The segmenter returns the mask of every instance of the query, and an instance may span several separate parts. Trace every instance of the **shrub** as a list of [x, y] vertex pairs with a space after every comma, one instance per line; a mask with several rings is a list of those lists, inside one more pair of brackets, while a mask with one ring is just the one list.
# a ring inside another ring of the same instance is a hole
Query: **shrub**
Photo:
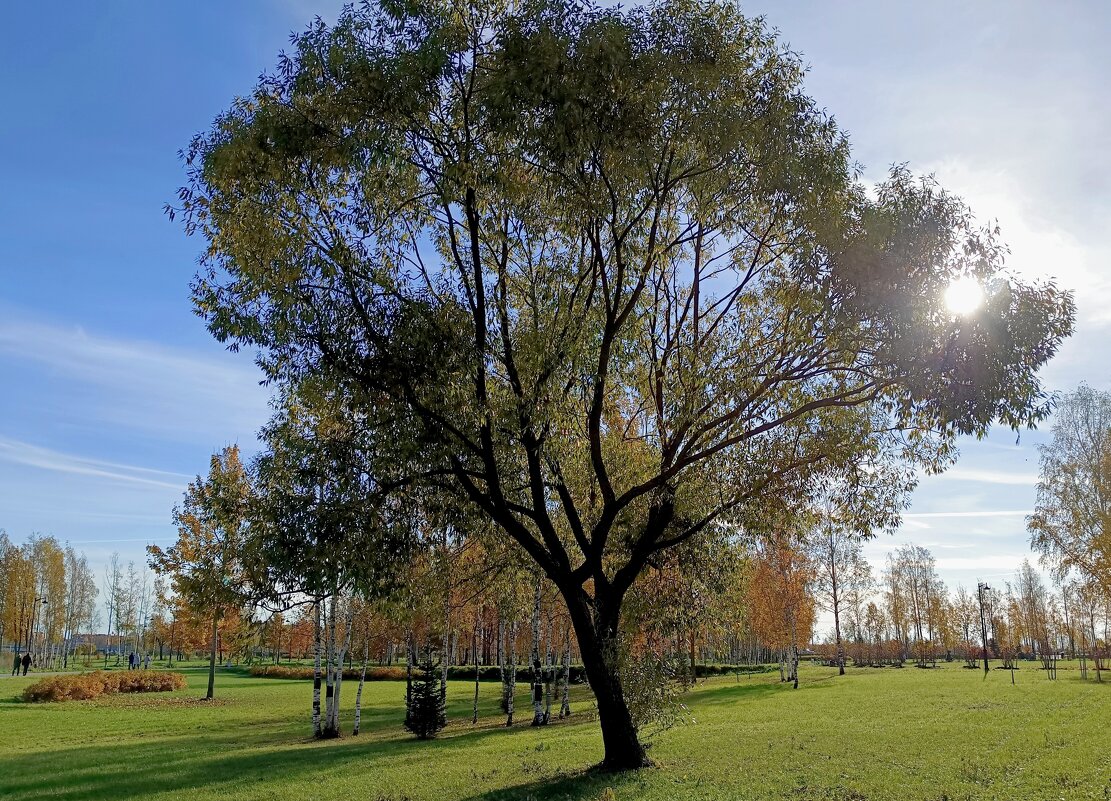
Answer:
[[183, 689], [186, 685], [185, 677], [179, 673], [159, 671], [139, 671], [113, 672], [97, 671], [92, 673], [47, 677], [29, 686], [23, 692], [23, 699], [28, 702], [87, 700], [107, 694], [124, 693], [163, 692]]
[[[249, 668], [250, 675], [260, 677], [305, 680], [311, 680], [314, 675], [314, 668], [305, 666], [262, 665]], [[405, 668], [396, 666], [385, 667], [379, 666], [367, 666], [366, 681], [405, 680]], [[343, 680], [358, 680], [361, 675], [361, 667], [343, 670]], [[322, 678], [324, 673], [322, 666]]]

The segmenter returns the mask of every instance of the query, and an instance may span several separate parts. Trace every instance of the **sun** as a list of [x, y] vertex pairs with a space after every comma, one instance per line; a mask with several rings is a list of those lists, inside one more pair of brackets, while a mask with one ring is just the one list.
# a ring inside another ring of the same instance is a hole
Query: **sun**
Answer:
[[945, 305], [952, 313], [960, 315], [968, 314], [974, 311], [981, 305], [984, 296], [983, 289], [975, 278], [970, 276], [964, 276], [956, 279], [949, 285], [944, 294]]

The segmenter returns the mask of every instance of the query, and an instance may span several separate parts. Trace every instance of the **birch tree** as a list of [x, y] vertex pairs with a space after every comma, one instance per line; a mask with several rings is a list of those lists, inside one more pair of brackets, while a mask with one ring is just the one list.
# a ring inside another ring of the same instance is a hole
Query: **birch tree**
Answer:
[[845, 674], [845, 651], [842, 639], [842, 617], [847, 599], [866, 592], [872, 585], [871, 567], [864, 557], [860, 538], [841, 524], [835, 516], [828, 514], [820, 516], [813, 530], [811, 547], [816, 565], [814, 588], [816, 596], [833, 616], [836, 653], [840, 676]]
[[1055, 414], [1051, 441], [1039, 447], [1041, 463], [1035, 513], [1027, 519], [1032, 546], [1061, 578], [1073, 571], [1085, 580], [1100, 583], [1105, 593], [1111, 593], [1111, 394], [1083, 385], [1062, 399]]
[[93, 620], [97, 590], [95, 577], [89, 567], [87, 557], [67, 545], [65, 556], [66, 591], [64, 605], [64, 626], [62, 640], [65, 646], [62, 669], [68, 668], [71, 643], [76, 643], [77, 637], [83, 627], [87, 627]]
[[[369, 602], [386, 596], [401, 585], [418, 528], [399, 493], [385, 500], [362, 447], [360, 424], [336, 414], [335, 387], [325, 382], [308, 381], [288, 390], [263, 435], [267, 448], [254, 462], [256, 490], [251, 510], [251, 525], [246, 562], [255, 599], [279, 607], [299, 597], [309, 597], [315, 605], [314, 652], [313, 731], [317, 737], [338, 737], [342, 663], [350, 647], [352, 626], [349, 618], [341, 627], [341, 617], [354, 614], [355, 597]], [[323, 715], [320, 704], [321, 682], [324, 690]]]
[[[120, 567], [119, 554], [114, 552], [109, 558], [106, 564], [102, 587], [104, 594], [107, 613], [107, 638], [105, 650], [105, 660], [104, 667], [107, 668], [111, 643], [112, 626], [114, 619], [118, 620], [118, 602], [122, 580], [122, 572]], [[117, 649], [117, 663], [118, 661], [118, 647]]]

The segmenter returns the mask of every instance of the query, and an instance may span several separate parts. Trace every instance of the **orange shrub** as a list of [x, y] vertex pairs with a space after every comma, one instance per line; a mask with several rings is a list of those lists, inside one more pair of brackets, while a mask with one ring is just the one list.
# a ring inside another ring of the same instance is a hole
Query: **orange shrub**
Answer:
[[111, 672], [97, 671], [92, 673], [47, 677], [27, 687], [23, 692], [23, 697], [26, 702], [87, 700], [106, 694], [148, 692], [162, 692], [183, 689], [186, 685], [185, 677], [179, 673], [156, 671], [143, 671]]

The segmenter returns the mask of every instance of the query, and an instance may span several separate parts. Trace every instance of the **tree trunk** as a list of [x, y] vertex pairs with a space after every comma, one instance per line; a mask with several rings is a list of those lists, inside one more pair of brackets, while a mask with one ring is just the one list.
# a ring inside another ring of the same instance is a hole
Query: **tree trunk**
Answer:
[[365, 682], [365, 678], [369, 655], [369, 625], [368, 630], [364, 639], [364, 644], [361, 673], [356, 696], [354, 716], [353, 736], [358, 736], [361, 722], [361, 699]]
[[534, 591], [534, 602], [532, 616], [532, 639], [530, 653], [530, 673], [531, 677], [530, 690], [534, 715], [531, 726], [540, 726], [546, 724], [543, 705], [544, 700], [542, 670], [540, 655], [540, 637], [541, 579], [537, 578]]
[[336, 593], [332, 592], [330, 603], [324, 607], [325, 652], [324, 677], [325, 690], [324, 709], [324, 716], [321, 736], [326, 737], [334, 735], [335, 731], [331, 730], [332, 710], [334, 692], [333, 677], [333, 665], [335, 656], [336, 636], [335, 618], [336, 614]]
[[444, 608], [444, 629], [442, 637], [441, 673], [440, 680], [440, 698], [446, 705], [449, 658], [449, 654], [451, 638], [451, 607], [450, 588], [445, 591]]
[[559, 716], [561, 719], [570, 716], [571, 712], [569, 704], [569, 683], [571, 651], [570, 632], [569, 626], [565, 631], [565, 649], [563, 657], [563, 669], [562, 698]]
[[211, 650], [209, 664], [209, 672], [206, 699], [213, 699], [214, 695], [214, 681], [217, 652], [218, 624], [219, 618], [219, 613], [214, 613], [212, 624], [212, 633]]
[[550, 715], [552, 696], [552, 684], [554, 677], [554, 669], [552, 663], [551, 652], [550, 648], [546, 650], [544, 677], [544, 724], [550, 723]]
[[505, 635], [505, 623], [499, 610], [498, 617], [497, 639], [496, 650], [496, 663], [498, 668], [502, 697], [502, 711], [506, 711], [505, 706], [505, 689], [506, 683], [504, 651]]
[[585, 593], [578, 593], [568, 603], [572, 624], [575, 630], [587, 679], [596, 699], [600, 727], [602, 731], [604, 756], [601, 766], [604, 770], [619, 771], [638, 769], [650, 764], [638, 736], [637, 728], [624, 695], [621, 681], [619, 658], [620, 649], [618, 623], [621, 600], [613, 599], [608, 605], [595, 597], [593, 615]]
[[845, 675], [845, 653], [840, 630], [838, 602], [835, 595], [833, 608], [835, 627], [836, 649], [837, 658], [839, 669], [839, 675]]
[[697, 676], [697, 657], [696, 634], [696, 628], [692, 625], [688, 631], [689, 639], [688, 645], [689, 651], [690, 685], [694, 686]]
[[516, 643], [517, 621], [512, 621], [509, 628], [509, 635], [507, 661], [506, 703], [507, 719], [505, 726], [509, 727], [513, 725], [516, 677]]
[[321, 721], [321, 644], [322, 635], [321, 628], [321, 606], [318, 598], [314, 604], [314, 675], [312, 713], [313, 737], [320, 737], [322, 728]]
[[409, 723], [412, 706], [412, 679], [413, 655], [414, 646], [413, 643], [413, 633], [411, 629], [407, 632], [406, 639], [406, 715], [405, 720], [407, 725]]
[[107, 633], [105, 643], [105, 655], [104, 668], [106, 671], [108, 665], [111, 637], [111, 630], [113, 614], [113, 607], [109, 606]]
[[475, 680], [472, 721], [472, 725], [477, 724], [478, 716], [479, 694], [480, 684], [479, 686], [481, 669], [478, 654], [479, 631], [481, 616], [481, 611], [476, 612], [476, 617], [472, 635], [472, 652], [474, 657], [475, 673]]
[[[339, 719], [340, 695], [343, 677], [344, 659], [350, 647], [352, 634], [354, 607], [353, 599], [349, 598], [347, 605], [347, 613], [345, 619], [345, 632], [343, 642], [335, 656], [334, 674], [332, 684], [333, 689], [330, 716], [325, 733], [327, 737], [340, 737]], [[333, 619], [333, 628], [336, 623]]]

